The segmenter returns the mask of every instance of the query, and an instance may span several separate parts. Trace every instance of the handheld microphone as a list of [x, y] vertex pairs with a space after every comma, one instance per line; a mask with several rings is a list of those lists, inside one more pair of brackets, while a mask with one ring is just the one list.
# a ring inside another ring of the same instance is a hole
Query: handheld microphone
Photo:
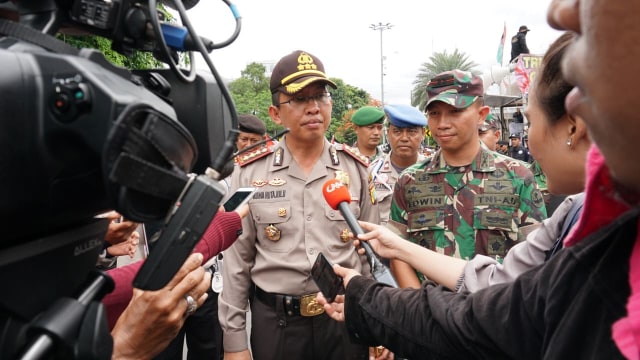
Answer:
[[[323, 196], [332, 209], [340, 211], [352, 232], [356, 235], [360, 234], [364, 234], [364, 232], [358, 223], [356, 218], [349, 206], [351, 199], [351, 195], [346, 185], [337, 179], [330, 179], [323, 186]], [[383, 264], [368, 242], [362, 241], [360, 243], [370, 263], [372, 275], [377, 281], [397, 288], [398, 284], [388, 268]]]

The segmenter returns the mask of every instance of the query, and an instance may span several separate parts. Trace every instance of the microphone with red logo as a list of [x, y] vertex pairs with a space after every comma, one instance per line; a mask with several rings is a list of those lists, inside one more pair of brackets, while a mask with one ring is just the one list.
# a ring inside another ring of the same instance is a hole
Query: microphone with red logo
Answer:
[[[323, 186], [323, 194], [325, 199], [332, 209], [340, 211], [352, 232], [356, 235], [365, 233], [358, 223], [356, 218], [349, 206], [352, 198], [347, 186], [337, 179], [330, 179]], [[397, 288], [398, 284], [388, 268], [380, 260], [372, 248], [370, 244], [365, 241], [359, 242], [363, 248], [371, 266], [371, 271], [373, 276], [377, 281]]]

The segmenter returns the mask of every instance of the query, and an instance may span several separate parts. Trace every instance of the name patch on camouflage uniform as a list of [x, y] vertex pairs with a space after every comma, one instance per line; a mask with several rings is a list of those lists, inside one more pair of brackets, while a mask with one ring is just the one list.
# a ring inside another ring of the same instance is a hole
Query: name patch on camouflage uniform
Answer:
[[490, 193], [488, 194], [476, 194], [473, 199], [474, 203], [474, 206], [489, 206], [493, 205], [502, 206], [516, 207], [518, 203], [518, 195], [510, 195], [494, 194]]

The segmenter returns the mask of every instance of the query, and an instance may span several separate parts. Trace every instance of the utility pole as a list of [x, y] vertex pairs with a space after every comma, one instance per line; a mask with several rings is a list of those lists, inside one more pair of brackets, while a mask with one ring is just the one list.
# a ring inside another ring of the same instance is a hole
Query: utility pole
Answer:
[[381, 81], [380, 79], [381, 93], [381, 99], [382, 107], [384, 107], [384, 70], [383, 35], [383, 31], [391, 29], [393, 25], [389, 23], [384, 24], [380, 22], [377, 24], [371, 24], [370, 26], [371, 30], [380, 31], [380, 73]]

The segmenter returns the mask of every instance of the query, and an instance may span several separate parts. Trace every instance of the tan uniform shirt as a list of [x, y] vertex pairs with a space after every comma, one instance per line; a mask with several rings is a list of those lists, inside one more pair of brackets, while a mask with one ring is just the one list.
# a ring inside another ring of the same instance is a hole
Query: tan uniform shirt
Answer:
[[[380, 225], [386, 225], [390, 218], [390, 210], [394, 186], [399, 176], [398, 172], [392, 164], [390, 158], [391, 152], [383, 157], [380, 157], [373, 161], [369, 167], [372, 180], [375, 187], [375, 195], [380, 217]], [[417, 162], [424, 161], [425, 157], [423, 154], [419, 154]]]
[[367, 166], [355, 160], [353, 156], [341, 150], [345, 145], [325, 143], [321, 157], [307, 177], [293, 159], [284, 140], [272, 149], [272, 153], [237, 169], [232, 176], [232, 193], [237, 187], [256, 186], [260, 187], [250, 202], [250, 213], [243, 221], [243, 233], [234, 244], [225, 252], [223, 278], [225, 286], [219, 301], [219, 318], [224, 334], [224, 351], [235, 352], [247, 349], [247, 335], [245, 325], [251, 281], [258, 287], [268, 292], [292, 295], [301, 295], [317, 292], [318, 288], [310, 276], [311, 268], [319, 252], [324, 253], [331, 261], [356, 270], [363, 274], [369, 274], [370, 270], [365, 256], [358, 255], [351, 241], [344, 242], [339, 235], [349, 228], [339, 211], [331, 209], [323, 197], [322, 187], [327, 180], [335, 178], [347, 180], [352, 199], [350, 206], [356, 217], [363, 220], [377, 223], [379, 218], [377, 208], [372, 202]]

